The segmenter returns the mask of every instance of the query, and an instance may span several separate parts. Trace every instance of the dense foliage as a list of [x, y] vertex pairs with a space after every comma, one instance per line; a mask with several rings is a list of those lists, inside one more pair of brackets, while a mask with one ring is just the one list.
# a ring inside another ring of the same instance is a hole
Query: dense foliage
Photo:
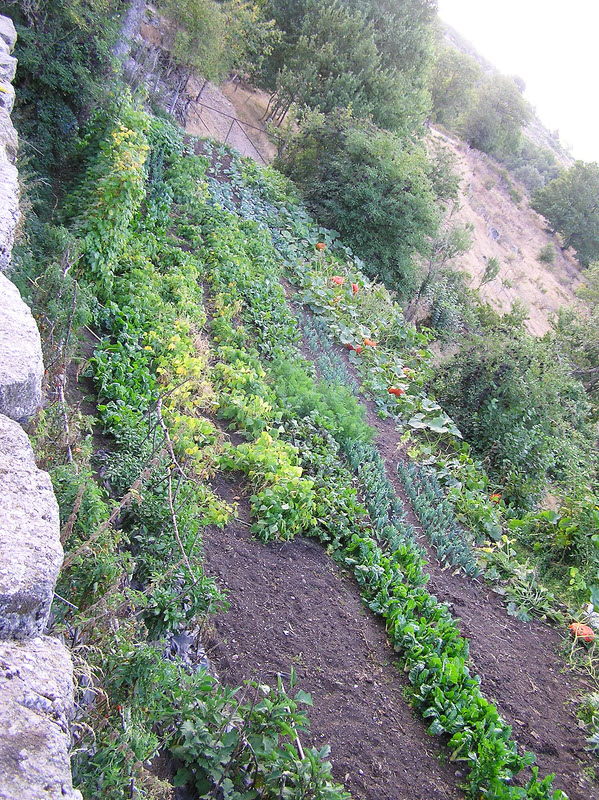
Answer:
[[[39, 3], [10, 4], [5, 12], [14, 19], [18, 35], [16, 54], [19, 64], [16, 85], [16, 108], [15, 119], [19, 128], [22, 150], [31, 157], [37, 171], [47, 183], [49, 175], [62, 182], [73, 169], [83, 136], [82, 126], [99, 100], [106, 97], [107, 83], [106, 79], [110, 72], [110, 49], [117, 36], [119, 12], [124, 8], [121, 0], [89, 0], [60, 2], [45, 0]], [[48, 186], [42, 182], [36, 188], [47, 198]]]
[[562, 348], [571, 362], [574, 374], [582, 381], [596, 407], [599, 400], [599, 262], [591, 265], [584, 275], [586, 280], [576, 293], [587, 303], [580, 311], [561, 308], [555, 324], [556, 333]]
[[479, 88], [473, 103], [460, 120], [459, 128], [466, 141], [478, 149], [501, 158], [518, 151], [520, 143], [521, 130], [528, 117], [528, 109], [515, 84], [512, 79], [497, 75], [486, 80]]
[[590, 407], [581, 384], [572, 379], [567, 368], [561, 364], [555, 347], [548, 341], [538, 341], [518, 331], [500, 330], [465, 342], [459, 353], [438, 368], [433, 384], [440, 401], [450, 412], [477, 454], [483, 459], [490, 473], [503, 487], [503, 500], [516, 510], [523, 510], [540, 498], [548, 483], [552, 481], [565, 484], [584, 481], [592, 474], [592, 430], [589, 424]]
[[597, 200], [599, 193], [599, 164], [577, 161], [572, 167], [553, 180], [534, 194], [532, 206], [547, 219], [553, 231], [557, 231], [562, 235], [564, 248], [573, 247], [581, 264], [586, 267], [599, 257], [599, 206]]
[[337, 108], [352, 107], [358, 116], [372, 115], [375, 122], [383, 127], [408, 133], [418, 128], [427, 114], [429, 102], [425, 86], [431, 54], [432, 28], [436, 4], [427, 0], [403, 0], [393, 3], [383, 0], [328, 0], [324, 3], [313, 0], [297, 3], [268, 0], [265, 5], [267, 15], [272, 16], [283, 33], [282, 43], [264, 63], [264, 81], [276, 94], [275, 114], [289, 109], [292, 103], [309, 109], [330, 112]]
[[301, 189], [309, 206], [323, 224], [336, 230], [364, 261], [366, 270], [372, 275], [379, 274], [386, 284], [403, 296], [409, 295], [415, 286], [414, 253], [426, 250], [427, 237], [435, 233], [438, 220], [432, 184], [428, 174], [429, 168], [424, 151], [401, 142], [398, 138], [367, 123], [356, 121], [345, 113], [327, 117], [313, 115], [286, 149], [279, 163]]

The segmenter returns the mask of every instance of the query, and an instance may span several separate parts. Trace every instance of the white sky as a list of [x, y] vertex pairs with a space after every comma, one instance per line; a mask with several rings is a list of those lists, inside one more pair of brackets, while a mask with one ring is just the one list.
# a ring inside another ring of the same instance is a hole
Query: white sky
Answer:
[[570, 148], [573, 157], [587, 161], [599, 161], [599, 0], [455, 0], [438, 0], [440, 17], [474, 45], [477, 51], [505, 74], [521, 76], [526, 84], [525, 98], [534, 106], [541, 121], [550, 130], [559, 129], [561, 142]]

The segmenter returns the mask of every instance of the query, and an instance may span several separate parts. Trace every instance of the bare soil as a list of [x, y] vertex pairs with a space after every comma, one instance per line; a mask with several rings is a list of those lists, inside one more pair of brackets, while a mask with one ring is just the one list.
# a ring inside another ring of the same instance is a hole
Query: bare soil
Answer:
[[232, 146], [241, 153], [263, 164], [271, 163], [276, 154], [276, 148], [266, 133], [262, 119], [269, 97], [263, 92], [228, 81], [219, 87], [192, 77], [188, 83], [187, 94], [188, 98], [196, 98], [199, 94], [199, 101], [193, 100], [190, 104], [185, 129], [188, 134], [204, 137], [209, 137]]
[[[383, 625], [364, 608], [357, 585], [315, 542], [299, 538], [289, 543], [265, 545], [251, 537], [246, 524], [249, 520], [248, 501], [239, 504], [240, 522], [229, 525], [225, 531], [213, 530], [204, 536], [205, 568], [229, 592], [230, 610], [217, 616], [205, 645], [222, 681], [235, 686], [252, 677], [273, 685], [280, 673], [286, 682], [293, 666], [303, 689], [312, 694], [314, 707], [309, 709], [310, 731], [301, 736], [303, 747], [330, 744], [333, 772], [357, 800], [415, 800], [461, 798], [458, 767], [440, 759], [439, 744], [427, 734], [425, 724], [414, 717], [402, 694], [408, 683], [387, 640]], [[236, 486], [218, 483], [222, 495], [231, 502]]]

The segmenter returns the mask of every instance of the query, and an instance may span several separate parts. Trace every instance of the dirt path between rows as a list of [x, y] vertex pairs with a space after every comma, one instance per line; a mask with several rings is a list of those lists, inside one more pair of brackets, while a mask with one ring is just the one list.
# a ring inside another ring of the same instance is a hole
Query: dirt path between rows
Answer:
[[[383, 625], [364, 608], [357, 583], [326, 555], [323, 548], [313, 541], [297, 538], [290, 543], [265, 545], [253, 538], [244, 522], [250, 521], [247, 499], [239, 503], [239, 523], [230, 524], [225, 531], [211, 530], [204, 535], [205, 570], [229, 591], [230, 609], [214, 618], [213, 628], [204, 642], [223, 682], [235, 686], [252, 677], [273, 685], [278, 673], [288, 676], [293, 666], [303, 689], [311, 693], [315, 707], [309, 709], [310, 733], [301, 737], [303, 745], [319, 747], [330, 743], [334, 777], [345, 784], [356, 800], [456, 800], [464, 796], [458, 789], [460, 770], [439, 758], [440, 742], [427, 735], [425, 723], [415, 718], [402, 693], [408, 683], [387, 640]], [[233, 499], [233, 487], [219, 480], [218, 493], [231, 503]]]
[[[598, 800], [599, 783], [592, 778], [594, 758], [586, 750], [586, 736], [578, 725], [573, 698], [593, 689], [584, 677], [570, 669], [559, 652], [563, 647], [565, 632], [536, 620], [525, 623], [508, 615], [502, 598], [481, 581], [475, 581], [440, 565], [420, 526], [396, 472], [398, 460], [404, 457], [399, 433], [392, 419], [380, 420], [374, 401], [361, 396], [367, 411], [366, 421], [378, 432], [375, 443], [385, 462], [387, 474], [404, 503], [409, 521], [420, 534], [418, 539], [428, 552], [429, 592], [450, 605], [463, 636], [469, 639], [474, 672], [482, 678], [481, 690], [486, 697], [494, 702], [504, 718], [513, 728], [513, 736], [523, 746], [536, 754], [541, 775], [556, 773], [555, 787], [564, 790], [571, 800]], [[359, 377], [342, 347], [335, 346], [359, 384]]]

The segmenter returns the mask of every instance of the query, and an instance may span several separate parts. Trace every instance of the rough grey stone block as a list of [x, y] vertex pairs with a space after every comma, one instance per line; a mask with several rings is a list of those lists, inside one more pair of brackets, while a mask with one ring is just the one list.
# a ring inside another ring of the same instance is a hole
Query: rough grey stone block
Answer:
[[[0, 113], [0, 161], [4, 162], [8, 161], [11, 165], [15, 163], [18, 149], [18, 137], [9, 115], [5, 113]], [[18, 175], [15, 171], [10, 173], [10, 181], [15, 190], [15, 196], [18, 196]], [[0, 182], [6, 180], [6, 178], [0, 178]], [[4, 148], [4, 155], [1, 149]]]
[[16, 43], [17, 36], [15, 27], [11, 19], [5, 16], [0, 16], [0, 38], [8, 47], [11, 53]]
[[[20, 216], [19, 203], [18, 175], [16, 167], [9, 161], [9, 154], [7, 150], [3, 150], [0, 143], [0, 272], [6, 269], [10, 263], [15, 230]], [[8, 140], [7, 144], [10, 148], [12, 143]]]
[[9, 55], [0, 52], [0, 80], [8, 82], [13, 82], [16, 73], [17, 59]]
[[7, 82], [2, 82], [0, 85], [0, 108], [9, 114], [12, 112], [15, 100], [15, 91], [13, 86]]
[[4, 275], [0, 274], [0, 413], [16, 420], [20, 420], [32, 415], [41, 403], [41, 382], [44, 370], [39, 332], [31, 311], [21, 298], [18, 290]]
[[58, 640], [47, 637], [40, 637], [22, 643], [12, 642], [0, 642], [0, 775], [0, 800], [81, 800], [81, 794], [72, 788], [68, 750], [70, 743], [68, 722], [73, 712], [73, 691], [72, 664], [68, 650]]
[[14, 638], [22, 639], [40, 634], [46, 625], [56, 581], [63, 558], [63, 552], [60, 540], [58, 506], [48, 474], [37, 468], [28, 438], [18, 423], [0, 414], [0, 541], [0, 639]]

